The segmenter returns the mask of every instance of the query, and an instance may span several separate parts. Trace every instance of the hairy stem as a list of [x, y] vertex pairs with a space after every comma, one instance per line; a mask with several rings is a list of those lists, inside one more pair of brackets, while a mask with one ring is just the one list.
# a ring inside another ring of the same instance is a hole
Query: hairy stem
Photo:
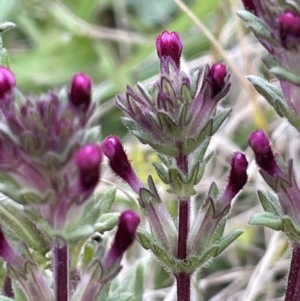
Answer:
[[296, 245], [293, 245], [292, 259], [291, 261], [286, 292], [285, 301], [296, 301], [300, 300], [300, 247]]
[[61, 244], [57, 241], [53, 243], [53, 259], [54, 277], [54, 281], [55, 301], [69, 301], [69, 250], [68, 245], [63, 243]]
[[[177, 255], [178, 259], [186, 260], [187, 256], [187, 241], [189, 228], [190, 206], [189, 208], [190, 198], [183, 198], [178, 197], [178, 223], [179, 227], [178, 232], [178, 249]], [[177, 300], [184, 301], [190, 301], [190, 287], [191, 275], [183, 272], [179, 273], [179, 274], [175, 275], [177, 283]], [[177, 164], [180, 169], [186, 174], [188, 173], [188, 160], [187, 156], [181, 154], [177, 159]]]
[[7, 275], [5, 279], [3, 290], [3, 292], [4, 296], [12, 298], [14, 298], [14, 293], [12, 287], [12, 281], [11, 277]]

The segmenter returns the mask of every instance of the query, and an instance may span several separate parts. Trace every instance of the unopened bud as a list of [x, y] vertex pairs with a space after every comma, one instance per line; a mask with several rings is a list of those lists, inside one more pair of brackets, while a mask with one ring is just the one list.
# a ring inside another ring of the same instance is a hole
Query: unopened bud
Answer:
[[138, 194], [141, 187], [142, 189], [143, 185], [140, 181], [135, 173], [129, 160], [126, 154], [122, 144], [118, 137], [110, 135], [103, 141], [102, 146], [103, 153], [106, 155], [109, 160], [109, 164], [112, 170], [120, 177], [131, 186], [132, 189]]
[[160, 59], [164, 58], [165, 57], [171, 57], [171, 58], [175, 63], [178, 69], [180, 68], [180, 59], [183, 47], [182, 42], [178, 33], [174, 32], [169, 32], [165, 30], [166, 31], [163, 31], [161, 35], [158, 35], [156, 39], [156, 43], [157, 53]]
[[3, 66], [0, 66], [0, 98], [3, 98], [7, 93], [11, 93], [16, 84], [16, 80], [14, 75], [11, 70]]
[[286, 35], [297, 36], [299, 35], [300, 31], [300, 17], [294, 13], [292, 12], [284, 12], [286, 13], [282, 13], [279, 17], [278, 20], [281, 30], [285, 32]]
[[231, 201], [239, 191], [243, 188], [246, 183], [248, 178], [247, 173], [248, 162], [244, 154], [240, 152], [236, 152], [233, 156], [231, 163], [231, 169], [228, 181], [228, 184], [225, 191], [224, 196], [226, 200], [226, 203], [230, 204]]
[[81, 186], [83, 190], [88, 190], [94, 188], [97, 184], [99, 180], [100, 176], [100, 165], [102, 158], [102, 153], [101, 149], [99, 145], [87, 144], [78, 150], [75, 155], [75, 159], [79, 172], [80, 176], [80, 180]]
[[227, 75], [227, 69], [225, 65], [221, 63], [217, 63], [217, 64], [212, 65], [207, 76], [207, 81], [210, 83], [212, 91], [212, 95], [213, 97], [219, 93], [223, 88], [225, 83], [225, 79]]
[[82, 107], [86, 110], [89, 106], [91, 102], [91, 86], [92, 86], [90, 77], [83, 73], [77, 73], [73, 78], [71, 84], [70, 98], [70, 102], [76, 107]]
[[114, 265], [115, 263], [119, 263], [124, 253], [130, 246], [134, 242], [137, 228], [140, 222], [139, 216], [132, 210], [123, 211], [120, 217], [118, 227], [114, 240], [110, 250], [107, 255], [104, 261], [104, 267], [108, 269]]
[[263, 170], [265, 171], [273, 177], [275, 177], [282, 173], [281, 169], [280, 169], [275, 160], [275, 158], [271, 148], [270, 143], [267, 137], [264, 133], [264, 132], [260, 130], [255, 130], [257, 131], [252, 132], [249, 138], [249, 145], [252, 149], [254, 152], [257, 165]]

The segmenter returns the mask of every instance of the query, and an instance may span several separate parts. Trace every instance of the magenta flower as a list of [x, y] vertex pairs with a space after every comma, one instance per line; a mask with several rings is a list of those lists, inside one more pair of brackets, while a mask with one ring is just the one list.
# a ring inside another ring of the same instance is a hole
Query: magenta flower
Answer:
[[240, 152], [236, 152], [233, 156], [232, 158], [231, 165], [231, 169], [228, 181], [228, 184], [226, 188], [222, 199], [226, 204], [230, 204], [231, 201], [239, 191], [243, 188], [246, 183], [248, 179], [247, 172], [248, 163], [246, 158], [244, 154]]
[[100, 165], [102, 158], [102, 153], [101, 149], [99, 145], [87, 144], [78, 150], [75, 155], [75, 159], [79, 172], [81, 187], [84, 191], [92, 189], [98, 184], [100, 177]]
[[79, 73], [74, 76], [72, 80], [70, 94], [69, 98], [71, 103], [76, 107], [81, 107], [85, 110], [88, 108], [91, 102], [91, 86], [92, 86], [90, 77], [83, 73]]
[[180, 60], [183, 47], [181, 39], [177, 32], [169, 32], [165, 30], [161, 34], [157, 36], [156, 41], [156, 45], [157, 53], [160, 59], [162, 60], [165, 58], [170, 57], [173, 61], [179, 70], [180, 66]]
[[291, 11], [287, 11], [279, 15], [278, 20], [280, 30], [280, 34], [283, 45], [286, 46], [287, 41], [289, 37], [294, 37], [296, 38], [300, 36], [300, 16]]
[[282, 171], [278, 165], [276, 161], [270, 145], [270, 143], [267, 137], [264, 133], [264, 132], [260, 130], [255, 130], [257, 131], [252, 132], [249, 138], [249, 144], [252, 149], [254, 152], [256, 161], [258, 165], [263, 171], [267, 172], [270, 176], [275, 177], [282, 175]]
[[11, 70], [3, 66], [0, 66], [0, 98], [4, 98], [7, 93], [11, 93], [16, 84], [16, 80], [14, 75]]
[[207, 77], [206, 75], [206, 80], [207, 80], [211, 88], [211, 90], [212, 98], [218, 94], [219, 92], [223, 90], [225, 83], [225, 79], [227, 75], [227, 69], [225, 65], [220, 63], [218, 63], [213, 65], [212, 65], [209, 71]]
[[109, 164], [111, 168], [116, 174], [118, 176], [130, 185], [133, 190], [138, 194], [140, 190], [144, 186], [139, 179], [134, 171], [130, 162], [126, 154], [122, 144], [118, 137], [113, 135], [106, 137], [101, 146], [104, 154], [109, 160]]
[[124, 253], [131, 245], [134, 242], [137, 228], [140, 222], [139, 216], [132, 210], [129, 210], [122, 212], [119, 221], [118, 228], [111, 247], [103, 262], [104, 268], [109, 268], [116, 264], [120, 262]]

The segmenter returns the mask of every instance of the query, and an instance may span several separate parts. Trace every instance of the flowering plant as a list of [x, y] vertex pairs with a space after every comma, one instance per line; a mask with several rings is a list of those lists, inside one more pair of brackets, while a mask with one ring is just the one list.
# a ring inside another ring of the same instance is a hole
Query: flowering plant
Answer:
[[[91, 80], [85, 73], [78, 73], [72, 78], [70, 90], [53, 91], [40, 96], [29, 95], [25, 97], [17, 90], [15, 76], [8, 67], [0, 66], [0, 190], [3, 195], [0, 207], [1, 224], [0, 233], [0, 256], [4, 259], [6, 276], [3, 291], [0, 300], [80, 301], [89, 300], [114, 300], [113, 291], [109, 293], [109, 284], [121, 269], [120, 263], [125, 252], [133, 242], [140, 219], [133, 210], [123, 211], [120, 215], [109, 211], [114, 200], [115, 189], [96, 197], [92, 196], [100, 179], [100, 165], [103, 158], [101, 144], [93, 142], [93, 136], [99, 133], [99, 127], [89, 129], [89, 120], [96, 107], [91, 98]], [[102, 243], [95, 244], [101, 234], [112, 229], [118, 223], [116, 235], [107, 253]]]
[[[300, 90], [300, 75], [298, 65], [300, 54], [299, 42], [300, 34], [300, 7], [296, 1], [275, 1], [243, 0], [246, 11], [239, 12], [240, 17], [247, 22], [248, 26], [262, 45], [266, 48], [268, 55], [264, 58], [264, 62], [270, 72], [278, 79], [280, 86], [269, 83], [263, 79], [255, 76], [249, 76], [250, 80], [258, 92], [262, 94], [275, 110], [280, 117], [285, 117], [296, 130], [300, 131], [299, 122], [300, 115], [298, 97]], [[292, 158], [286, 164], [278, 155], [274, 155], [267, 137], [263, 131], [257, 130], [252, 133], [249, 138], [249, 144], [253, 151], [262, 176], [273, 191], [266, 194], [258, 190], [259, 199], [265, 212], [255, 213], [250, 220], [250, 224], [266, 226], [278, 231], [284, 231], [291, 243], [293, 252], [286, 292], [285, 300], [299, 300], [300, 296], [299, 283], [300, 268], [299, 264], [300, 254], [300, 209], [299, 205], [300, 195], [299, 185], [296, 179]]]
[[232, 157], [230, 173], [227, 186], [223, 192], [219, 192], [216, 184], [212, 183], [207, 195], [196, 217], [191, 221], [190, 208], [193, 196], [197, 193], [194, 187], [200, 182], [206, 165], [213, 154], [206, 154], [211, 138], [230, 114], [230, 109], [217, 108], [217, 103], [228, 93], [230, 86], [230, 76], [225, 65], [218, 63], [211, 66], [207, 65], [202, 69], [197, 69], [190, 75], [185, 74], [180, 68], [180, 59], [183, 46], [179, 35], [175, 32], [164, 31], [156, 40], [157, 53], [160, 60], [160, 72], [158, 80], [147, 88], [138, 82], [136, 90], [128, 86], [125, 94], [118, 96], [116, 103], [128, 115], [122, 119], [126, 126], [142, 143], [150, 145], [157, 153], [161, 162], [153, 162], [159, 179], [169, 187], [167, 191], [175, 195], [178, 208], [176, 217], [172, 218], [158, 192], [153, 179], [149, 176], [147, 186], [141, 182], [132, 168], [118, 137], [110, 136], [105, 139], [102, 146], [104, 154], [108, 157], [110, 166], [115, 173], [131, 186], [138, 196], [139, 204], [150, 225], [151, 233], [138, 229], [138, 240], [145, 249], [150, 249], [168, 271], [177, 279], [177, 299], [184, 301], [190, 300], [190, 286], [192, 274], [198, 269], [206, 265], [210, 259], [217, 256], [233, 241], [242, 234], [243, 230], [236, 230], [223, 236], [227, 215], [231, 207], [232, 200], [243, 187], [247, 181], [247, 167], [248, 163], [243, 153], [237, 152]]

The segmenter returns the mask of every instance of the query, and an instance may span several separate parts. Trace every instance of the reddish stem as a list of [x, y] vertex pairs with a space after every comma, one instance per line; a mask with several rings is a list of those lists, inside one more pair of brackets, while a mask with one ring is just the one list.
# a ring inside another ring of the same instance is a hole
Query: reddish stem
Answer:
[[68, 301], [69, 299], [69, 250], [68, 245], [62, 244], [58, 242], [54, 242], [53, 247], [53, 256], [54, 278], [54, 282], [55, 300], [58, 301]]
[[[187, 256], [187, 241], [189, 228], [190, 206], [189, 208], [190, 199], [189, 197], [184, 199], [180, 198], [178, 200], [178, 225], [179, 223], [178, 230], [178, 248], [177, 255], [178, 259], [186, 260]], [[183, 272], [175, 275], [177, 283], [177, 300], [184, 301], [190, 301], [190, 287], [191, 275]], [[180, 169], [186, 174], [188, 173], [188, 160], [187, 156], [181, 154], [177, 159], [177, 164]]]
[[288, 279], [287, 287], [286, 292], [285, 301], [299, 301], [300, 299], [300, 247], [294, 244], [293, 248], [292, 257]]

